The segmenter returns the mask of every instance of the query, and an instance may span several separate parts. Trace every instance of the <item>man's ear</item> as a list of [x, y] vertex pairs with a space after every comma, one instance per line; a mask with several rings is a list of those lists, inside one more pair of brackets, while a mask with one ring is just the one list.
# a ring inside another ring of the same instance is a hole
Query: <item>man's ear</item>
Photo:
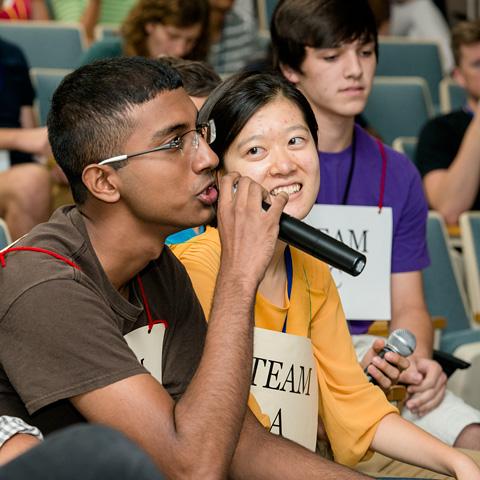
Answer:
[[93, 164], [86, 166], [82, 174], [82, 181], [86, 187], [94, 197], [106, 203], [116, 203], [120, 198], [119, 186], [121, 182], [116, 170], [112, 166]]
[[455, 80], [461, 87], [465, 88], [466, 86], [465, 80], [463, 74], [458, 66], [456, 66], [453, 71], [452, 74], [452, 76]]
[[300, 77], [298, 72], [289, 66], [280, 63], [279, 67], [284, 77], [290, 82], [295, 85], [297, 85], [300, 81]]

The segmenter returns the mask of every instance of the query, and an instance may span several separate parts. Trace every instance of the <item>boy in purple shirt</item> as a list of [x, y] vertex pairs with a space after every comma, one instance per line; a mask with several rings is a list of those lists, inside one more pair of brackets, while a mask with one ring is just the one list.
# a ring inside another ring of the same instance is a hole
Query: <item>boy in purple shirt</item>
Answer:
[[[388, 363], [377, 355], [384, 343], [365, 335], [354, 335], [354, 339], [365, 346], [359, 359], [383, 389], [387, 389], [400, 378], [401, 382], [407, 384], [409, 396], [404, 411], [405, 416], [447, 443], [473, 449], [480, 449], [480, 413], [446, 390], [446, 377], [439, 364], [432, 359], [433, 328], [423, 297], [421, 270], [429, 264], [425, 237], [427, 206], [418, 173], [408, 159], [372, 138], [355, 123], [355, 118], [364, 108], [370, 92], [377, 62], [378, 42], [375, 21], [366, 0], [280, 0], [273, 15], [271, 32], [276, 66], [288, 80], [295, 84], [308, 99], [315, 114], [319, 129], [318, 149], [321, 161], [321, 188], [317, 199], [317, 203], [374, 206], [380, 203], [393, 209], [393, 228], [391, 279], [392, 317], [390, 329], [407, 328], [417, 337], [417, 349], [408, 361], [392, 354], [386, 354]], [[352, 334], [366, 334], [369, 322], [352, 322]]]

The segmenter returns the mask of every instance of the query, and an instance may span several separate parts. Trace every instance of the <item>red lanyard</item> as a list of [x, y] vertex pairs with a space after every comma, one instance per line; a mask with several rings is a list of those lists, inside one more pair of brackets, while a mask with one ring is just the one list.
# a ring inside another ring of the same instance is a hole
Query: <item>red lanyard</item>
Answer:
[[[29, 251], [46, 254], [65, 263], [74, 268], [81, 271], [81, 268], [75, 263], [63, 256], [52, 251], [46, 249], [35, 247], [23, 246], [25, 247], [13, 247], [0, 251], [0, 264], [2, 268], [6, 268], [6, 261], [5, 256], [9, 253], [16, 251]], [[148, 301], [140, 275], [137, 275], [137, 281], [139, 286], [141, 298], [148, 320], [148, 333], [150, 333], [154, 325], [162, 323], [168, 329], [168, 322], [165, 320], [154, 320], [150, 310]]]

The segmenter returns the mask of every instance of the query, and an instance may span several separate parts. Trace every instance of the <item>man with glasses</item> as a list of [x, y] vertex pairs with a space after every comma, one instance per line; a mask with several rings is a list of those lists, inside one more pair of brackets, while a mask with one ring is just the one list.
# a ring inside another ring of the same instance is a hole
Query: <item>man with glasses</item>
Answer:
[[57, 210], [48, 223], [42, 224], [0, 254], [0, 413], [21, 418], [46, 434], [78, 421], [98, 422], [117, 429], [142, 447], [167, 478], [294, 478], [353, 479], [366, 477], [327, 461], [295, 444], [266, 432], [246, 409], [252, 364], [253, 300], [277, 242], [279, 217], [288, 197], [278, 194], [267, 213], [261, 206], [266, 194], [259, 185], [234, 173], [222, 178], [217, 209], [222, 246], [221, 266], [207, 332], [202, 310], [183, 267], [164, 245], [164, 238], [179, 230], [211, 221], [218, 193], [211, 174], [219, 160], [206, 144], [214, 139], [214, 124], [196, 125], [197, 110], [183, 89], [178, 73], [161, 62], [137, 57], [124, 57], [97, 62], [83, 67], [67, 76], [54, 94], [48, 120], [49, 138], [54, 155], [68, 178], [76, 204]]

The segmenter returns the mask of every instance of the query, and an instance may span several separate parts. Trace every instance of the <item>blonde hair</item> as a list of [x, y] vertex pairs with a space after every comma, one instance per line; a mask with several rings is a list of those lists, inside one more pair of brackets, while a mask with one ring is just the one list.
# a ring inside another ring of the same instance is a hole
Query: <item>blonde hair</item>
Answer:
[[208, 30], [209, 8], [208, 0], [138, 0], [130, 12], [122, 25], [121, 30], [124, 41], [124, 53], [129, 56], [150, 56], [147, 46], [147, 37], [146, 24], [151, 23], [159, 23], [165, 25], [171, 25], [179, 28], [192, 26], [198, 24], [202, 26], [201, 33], [192, 51], [185, 57], [191, 59], [205, 59], [208, 51]]

